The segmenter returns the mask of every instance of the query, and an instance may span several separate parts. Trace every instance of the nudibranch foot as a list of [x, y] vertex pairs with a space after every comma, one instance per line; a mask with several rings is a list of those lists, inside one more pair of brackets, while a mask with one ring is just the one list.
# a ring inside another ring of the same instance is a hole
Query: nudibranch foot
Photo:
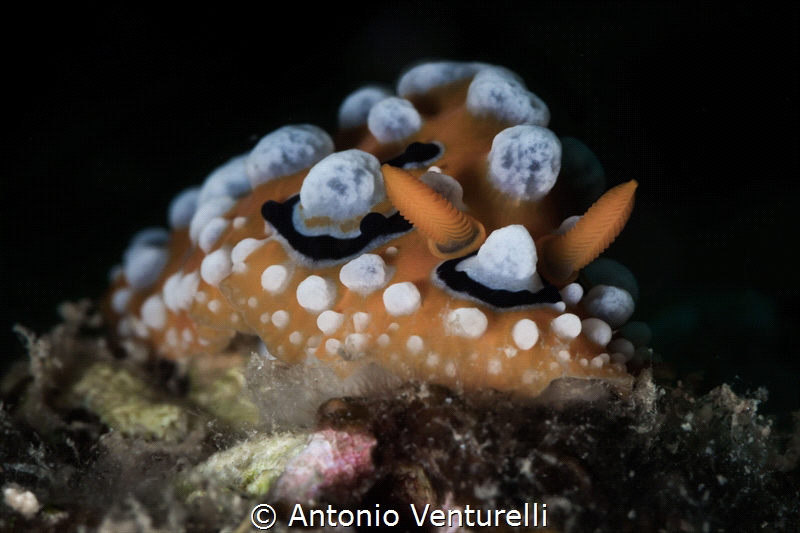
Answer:
[[[594, 156], [576, 139], [560, 139], [548, 128], [548, 107], [509, 70], [481, 63], [437, 62], [414, 66], [399, 79], [396, 96], [371, 86], [355, 92], [341, 104], [338, 145], [323, 130], [311, 125], [285, 126], [264, 137], [249, 154], [234, 158], [211, 174], [201, 187], [181, 192], [169, 209], [170, 230], [148, 229], [133, 238], [104, 305], [117, 336], [146, 340], [158, 355], [174, 359], [219, 352], [238, 334], [257, 337], [263, 342], [263, 353], [287, 363], [322, 365], [346, 376], [374, 366], [405, 380], [434, 383], [460, 390], [495, 389], [530, 396], [538, 395], [557, 379], [599, 380], [629, 390], [633, 381], [625, 366], [643, 342], [625, 338], [623, 327], [633, 312], [637, 288], [618, 282], [621, 265], [610, 274], [579, 276], [604, 251], [624, 227], [632, 209], [636, 181], [620, 185], [600, 196], [606, 180]], [[596, 201], [581, 218], [573, 209], [587, 200]]]

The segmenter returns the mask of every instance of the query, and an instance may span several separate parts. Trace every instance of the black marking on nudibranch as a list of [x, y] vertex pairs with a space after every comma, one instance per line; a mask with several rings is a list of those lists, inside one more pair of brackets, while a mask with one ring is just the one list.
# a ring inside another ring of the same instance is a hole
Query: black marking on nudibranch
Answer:
[[309, 236], [299, 233], [294, 226], [292, 216], [294, 206], [300, 201], [300, 195], [295, 195], [284, 202], [268, 201], [262, 206], [262, 216], [279, 233], [285, 238], [291, 247], [301, 254], [315, 261], [334, 260], [341, 260], [363, 252], [372, 245], [374, 241], [385, 237], [410, 231], [413, 227], [398, 213], [386, 217], [376, 212], [371, 212], [364, 216], [360, 222], [360, 233], [357, 237], [349, 238], [340, 238], [329, 235]]
[[385, 163], [398, 168], [409, 168], [426, 165], [440, 158], [443, 152], [443, 147], [437, 143], [428, 143], [414, 142], [409, 144], [403, 154], [401, 154], [385, 162]]
[[543, 280], [545, 285], [541, 290], [534, 292], [525, 290], [517, 291], [511, 291], [500, 289], [492, 289], [470, 278], [466, 272], [456, 270], [456, 266], [466, 258], [476, 255], [477, 251], [465, 257], [445, 261], [437, 267], [436, 273], [438, 277], [447, 287], [456, 292], [466, 294], [497, 308], [504, 309], [541, 304], [553, 304], [561, 301], [561, 297], [557, 288]]

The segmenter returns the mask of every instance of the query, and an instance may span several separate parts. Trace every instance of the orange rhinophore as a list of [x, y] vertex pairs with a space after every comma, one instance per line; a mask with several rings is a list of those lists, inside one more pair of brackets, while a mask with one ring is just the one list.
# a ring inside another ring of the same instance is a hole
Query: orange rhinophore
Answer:
[[486, 234], [483, 225], [459, 210], [446, 198], [408, 172], [386, 164], [382, 166], [387, 193], [391, 202], [404, 218], [413, 224], [416, 229], [428, 237], [431, 252], [439, 258], [450, 259], [466, 255], [478, 249], [485, 240]]
[[542, 250], [545, 260], [544, 265], [548, 273], [544, 275], [552, 282], [564, 284], [575, 279], [579, 270], [585, 267], [605, 250], [621, 232], [633, 209], [635, 190], [638, 184], [634, 179], [609, 190], [563, 235], [548, 235], [539, 240], [537, 247]]
[[507, 69], [481, 63], [423, 63], [406, 71], [397, 83], [397, 95], [369, 86], [348, 96], [340, 109], [337, 142], [315, 125], [288, 125], [267, 135], [247, 154], [234, 158], [211, 174], [200, 187], [180, 193], [169, 209], [171, 231], [148, 229], [133, 238], [105, 301], [106, 313], [119, 338], [136, 337], [149, 343], [156, 354], [173, 359], [222, 351], [236, 334], [259, 337], [265, 352], [288, 363], [328, 365], [342, 375], [374, 363], [404, 379], [428, 381], [462, 389], [492, 388], [536, 396], [557, 378], [601, 379], [627, 390], [633, 382], [625, 366], [636, 348], [620, 331], [633, 312], [636, 288], [619, 282], [622, 266], [606, 260], [612, 271], [593, 276], [593, 286], [576, 275], [613, 242], [631, 213], [636, 181], [620, 185], [599, 198], [580, 198], [586, 204], [597, 201], [576, 223], [565, 210], [572, 190], [600, 190], [605, 183], [586, 184], [587, 175], [604, 181], [597, 169], [583, 177], [560, 169], [586, 147], [574, 139], [563, 142], [548, 128], [548, 107]]

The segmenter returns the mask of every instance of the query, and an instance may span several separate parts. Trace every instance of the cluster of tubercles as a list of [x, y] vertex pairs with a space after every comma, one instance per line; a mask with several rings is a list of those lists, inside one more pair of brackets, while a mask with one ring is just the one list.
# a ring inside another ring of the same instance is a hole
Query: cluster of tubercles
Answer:
[[[558, 187], [562, 159], [572, 155], [547, 126], [548, 108], [509, 70], [485, 64], [441, 62], [418, 65], [401, 76], [396, 97], [370, 87], [355, 92], [342, 104], [340, 146], [314, 125], [286, 126], [268, 135], [248, 154], [235, 158], [209, 176], [203, 186], [178, 195], [170, 209], [171, 232], [151, 231], [135, 237], [109, 294], [106, 308], [119, 336], [146, 339], [158, 354], [174, 359], [223, 350], [236, 333], [260, 337], [264, 354], [292, 363], [325, 364], [344, 374], [374, 363], [399, 376], [467, 389], [488, 387], [535, 395], [560, 376], [607, 380], [622, 388], [631, 386], [625, 363], [644, 342], [626, 340], [619, 332], [633, 311], [635, 289], [599, 283], [589, 287], [576, 282], [578, 272], [592, 263], [621, 231], [632, 210], [636, 181], [623, 184], [602, 195], [582, 217], [566, 217], [551, 191]], [[564, 144], [571, 151], [577, 140]]]

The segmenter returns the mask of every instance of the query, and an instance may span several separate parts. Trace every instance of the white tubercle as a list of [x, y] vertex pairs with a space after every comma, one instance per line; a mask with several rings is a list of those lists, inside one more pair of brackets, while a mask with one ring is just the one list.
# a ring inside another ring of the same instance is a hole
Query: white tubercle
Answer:
[[169, 239], [169, 231], [162, 227], [149, 227], [139, 231], [132, 237], [124, 254], [126, 254], [138, 247], [143, 245], [152, 246], [165, 246]]
[[630, 361], [633, 357], [635, 353], [635, 348], [633, 344], [627, 339], [623, 338], [618, 338], [608, 343], [608, 350], [613, 353], [620, 353], [625, 357], [625, 362]]
[[570, 341], [576, 338], [580, 335], [582, 328], [582, 324], [580, 318], [576, 315], [570, 313], [566, 313], [554, 318], [551, 322], [550, 327], [554, 334], [560, 339], [564, 341]]
[[217, 196], [211, 198], [204, 203], [199, 205], [191, 220], [189, 227], [189, 233], [191, 241], [195, 244], [198, 244], [200, 236], [204, 228], [210, 221], [227, 213], [237, 202], [231, 197], [227, 196]]
[[180, 229], [188, 226], [197, 207], [200, 193], [200, 189], [196, 187], [184, 190], [180, 193], [172, 200], [168, 209], [168, 217], [170, 228], [175, 229]]
[[205, 180], [200, 190], [198, 201], [198, 205], [202, 205], [212, 198], [220, 196], [226, 196], [236, 199], [248, 194], [251, 190], [251, 184], [245, 170], [246, 155], [241, 155], [232, 158], [222, 165], [214, 170]]
[[261, 284], [264, 290], [273, 294], [278, 294], [282, 292], [287, 288], [290, 277], [290, 273], [287, 267], [279, 264], [280, 265], [271, 265], [264, 270], [261, 277]]
[[598, 285], [589, 290], [589, 291], [583, 299], [583, 304], [590, 315], [601, 319], [608, 323], [612, 328], [618, 328], [624, 324], [632, 315], [635, 307], [633, 298], [629, 292], [622, 288], [606, 285]]
[[181, 279], [177, 301], [179, 308], [186, 310], [190, 307], [197, 294], [200, 280], [201, 278], [199, 272], [196, 270], [184, 275]]
[[370, 110], [375, 104], [388, 97], [392, 96], [391, 92], [384, 88], [375, 86], [366, 86], [355, 91], [345, 98], [339, 109], [338, 116], [339, 129], [344, 129], [356, 127], [366, 124]]
[[150, 227], [137, 232], [132, 238], [123, 256], [123, 263], [122, 268], [129, 285], [135, 290], [141, 290], [154, 284], [158, 279], [168, 260], [168, 253], [166, 246], [169, 239], [169, 233], [166, 229], [158, 227]]
[[284, 126], [263, 137], [249, 155], [246, 162], [246, 172], [249, 177], [253, 188], [277, 178], [295, 173], [310, 167], [332, 153], [334, 148], [333, 141], [325, 131], [314, 125], [305, 124]]
[[211, 286], [218, 287], [220, 282], [230, 274], [232, 266], [231, 257], [231, 249], [227, 246], [223, 246], [206, 256], [201, 263], [200, 273], [203, 280]]
[[415, 354], [419, 353], [423, 350], [424, 346], [424, 340], [420, 336], [416, 335], [411, 335], [408, 339], [406, 343], [406, 347], [410, 353]]
[[561, 235], [565, 234], [575, 226], [582, 216], [578, 215], [574, 215], [564, 219], [558, 228], [551, 233], [554, 235]]
[[360, 333], [366, 331], [367, 327], [368, 327], [371, 320], [371, 314], [364, 312], [355, 312], [353, 315], [353, 323], [355, 331]]
[[123, 267], [128, 284], [134, 289], [138, 290], [146, 288], [152, 285], [156, 282], [168, 260], [168, 252], [164, 247], [145, 245], [140, 245], [128, 251], [125, 255]]
[[512, 72], [502, 67], [490, 67], [482, 70], [475, 76], [470, 85], [467, 96], [466, 105], [469, 110], [477, 116], [484, 116], [489, 115], [508, 123], [519, 125], [524, 124], [528, 125], [547, 126], [550, 119], [550, 113], [545, 103], [537, 96], [528, 90], [518, 76]]
[[599, 346], [604, 347], [608, 344], [611, 339], [613, 333], [611, 328], [607, 323], [600, 319], [591, 317], [583, 320], [582, 323], [582, 332], [593, 342]]
[[266, 239], [244, 238], [234, 246], [231, 252], [231, 259], [234, 264], [239, 263], [244, 263], [251, 254], [265, 244], [267, 241]]
[[205, 253], [209, 253], [213, 247], [218, 241], [224, 233], [230, 226], [229, 220], [221, 217], [215, 217], [207, 222], [200, 232], [197, 244]]
[[488, 320], [485, 314], [481, 310], [474, 308], [461, 308], [451, 311], [446, 318], [446, 329], [451, 333], [463, 337], [475, 339], [483, 335], [488, 326]]
[[298, 285], [296, 293], [297, 299], [299, 304], [308, 311], [314, 313], [319, 313], [330, 308], [335, 301], [336, 295], [336, 285], [332, 280], [315, 275], [310, 275]]
[[521, 350], [527, 350], [533, 347], [538, 342], [539, 336], [539, 330], [537, 325], [533, 320], [527, 319], [521, 319], [512, 327], [512, 337], [517, 347]]
[[[330, 155], [315, 165], [304, 179], [300, 192], [300, 206], [302, 206], [302, 215], [298, 215], [299, 211], [295, 209], [294, 224], [298, 230], [310, 235], [332, 232], [330, 227], [306, 226], [304, 221], [315, 217], [323, 217], [335, 222], [348, 221], [368, 213], [374, 205], [385, 199], [385, 191], [379, 161], [375, 156], [360, 150], [352, 149]], [[340, 237], [350, 235], [340, 231]], [[353, 232], [358, 233], [357, 227]]]
[[132, 295], [132, 290], [128, 288], [122, 288], [117, 290], [113, 293], [111, 301], [112, 305], [112, 309], [118, 314], [124, 314], [126, 311]]
[[422, 127], [422, 119], [418, 112], [408, 100], [396, 97], [388, 97], [375, 104], [369, 111], [367, 123], [370, 131], [378, 141], [384, 144], [403, 140], [417, 132]]
[[383, 293], [383, 299], [385, 307], [388, 313], [394, 316], [399, 316], [412, 314], [418, 310], [421, 304], [421, 296], [419, 291], [415, 285], [411, 282], [403, 282], [390, 285]]
[[434, 88], [468, 78], [472, 77], [482, 69], [489, 67], [489, 65], [476, 62], [439, 61], [423, 63], [411, 68], [400, 77], [397, 87], [397, 93], [403, 97], [424, 93]]
[[165, 327], [167, 318], [167, 312], [160, 294], [153, 294], [143, 302], [140, 312], [142, 320], [149, 328], [156, 330], [160, 330]]
[[521, 125], [505, 129], [495, 136], [489, 156], [489, 178], [494, 187], [507, 194], [526, 200], [537, 201], [544, 197], [554, 186], [560, 170], [561, 158], [561, 143], [553, 132], [543, 127], [527, 125]]
[[340, 281], [349, 289], [363, 296], [365, 296], [386, 285], [387, 279], [387, 268], [385, 262], [379, 255], [373, 254], [364, 254], [344, 264], [340, 271]]
[[325, 310], [317, 318], [317, 325], [321, 332], [327, 335], [330, 335], [334, 333], [340, 328], [344, 321], [344, 315], [331, 310]]
[[182, 272], [178, 271], [169, 276], [164, 283], [162, 290], [163, 300], [166, 307], [173, 312], [178, 312], [181, 308], [181, 292]]
[[279, 329], [282, 329], [286, 327], [290, 321], [290, 317], [288, 312], [284, 310], [278, 310], [273, 313], [271, 319], [273, 325]]
[[492, 232], [480, 248], [477, 254], [462, 261], [456, 266], [456, 270], [463, 271], [472, 279], [489, 288], [506, 290], [512, 292], [526, 290], [533, 292], [539, 291], [544, 285], [536, 272], [535, 266], [538, 259], [534, 242], [527, 230], [521, 225], [511, 225]]
[[560, 290], [560, 294], [563, 301], [567, 306], [572, 307], [576, 306], [580, 301], [584, 293], [582, 286], [577, 283], [571, 283]]

